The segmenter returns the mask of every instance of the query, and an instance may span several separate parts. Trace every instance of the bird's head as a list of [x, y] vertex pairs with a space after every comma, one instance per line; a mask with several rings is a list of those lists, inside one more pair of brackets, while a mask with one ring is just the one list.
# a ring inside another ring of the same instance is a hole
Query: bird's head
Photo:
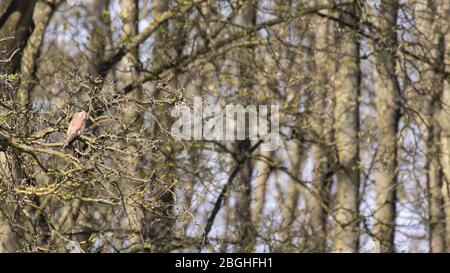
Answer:
[[77, 113], [73, 116], [78, 116], [76, 117], [80, 118], [84, 120], [87, 120], [89, 117], [88, 113], [84, 111], [82, 111]]

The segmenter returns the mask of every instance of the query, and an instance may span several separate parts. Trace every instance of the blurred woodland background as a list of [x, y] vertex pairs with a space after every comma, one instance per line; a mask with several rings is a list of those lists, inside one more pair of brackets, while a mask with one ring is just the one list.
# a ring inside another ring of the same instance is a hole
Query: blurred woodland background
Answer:
[[[229, 0], [120, 0], [0, 0], [0, 252], [376, 252], [450, 252], [450, 2], [446, 0], [269, 0], [251, 1]], [[262, 151], [255, 141], [180, 141], [170, 136], [170, 129], [174, 121], [169, 111], [178, 104], [191, 105], [194, 95], [217, 105], [280, 105], [282, 146], [274, 152]], [[60, 150], [73, 112], [88, 111], [91, 118], [83, 135], [68, 148]]]

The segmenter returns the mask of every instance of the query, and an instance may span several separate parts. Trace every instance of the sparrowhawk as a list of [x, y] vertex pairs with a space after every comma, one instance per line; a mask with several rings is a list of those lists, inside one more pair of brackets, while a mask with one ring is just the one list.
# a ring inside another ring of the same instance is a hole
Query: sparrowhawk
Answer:
[[87, 121], [89, 116], [88, 115], [85, 111], [81, 111], [74, 114], [72, 119], [70, 123], [69, 124], [66, 136], [63, 147], [61, 148], [63, 149], [73, 141], [79, 136], [80, 136], [85, 128], [86, 124]]

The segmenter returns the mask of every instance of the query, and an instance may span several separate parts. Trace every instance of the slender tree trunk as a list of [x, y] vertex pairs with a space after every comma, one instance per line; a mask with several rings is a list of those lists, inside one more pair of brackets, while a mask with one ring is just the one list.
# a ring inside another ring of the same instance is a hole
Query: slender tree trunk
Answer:
[[[109, 0], [100, 0], [92, 3], [89, 7], [89, 11], [91, 15], [94, 19], [92, 27], [89, 37], [90, 43], [90, 63], [89, 72], [93, 75], [98, 75], [97, 71], [99, 71], [101, 62], [106, 59], [107, 54], [108, 36], [109, 26], [108, 28], [109, 20]], [[100, 84], [97, 88], [103, 88]]]
[[[358, 252], [359, 248], [359, 214], [358, 210], [359, 202], [359, 184], [360, 180], [359, 167], [359, 146], [358, 142], [359, 116], [360, 77], [359, 56], [359, 43], [356, 31], [341, 28], [338, 41], [339, 53], [341, 57], [337, 68], [336, 79], [336, 102], [334, 111], [335, 125], [335, 135], [340, 167], [335, 173], [337, 186], [336, 215], [336, 221], [334, 249], [338, 252]], [[342, 14], [341, 19], [353, 25], [358, 26], [356, 7], [355, 5], [347, 6], [345, 10], [347, 14]]]
[[[445, 229], [445, 238], [446, 252], [450, 252], [450, 79], [447, 77], [443, 82], [441, 104], [441, 111], [439, 115], [439, 122], [441, 129], [441, 146], [440, 159], [443, 173], [442, 190], [444, 205]], [[448, 72], [450, 68], [450, 3], [447, 1], [442, 1], [438, 6], [438, 12], [441, 21], [438, 25], [442, 36], [442, 42], [440, 50], [443, 52], [441, 69]]]
[[[249, 252], [253, 251], [256, 243], [256, 232], [254, 224], [252, 220], [251, 203], [251, 182], [254, 163], [249, 157], [242, 164], [240, 173], [235, 184], [237, 230], [237, 236], [239, 241], [238, 252]], [[240, 73], [239, 92], [243, 94], [247, 93], [252, 94], [253, 92], [252, 73], [254, 73], [249, 66], [254, 55], [253, 49], [249, 48], [239, 53], [241, 58], [244, 63], [240, 67]], [[248, 1], [242, 8], [240, 18], [242, 26], [248, 28], [254, 26], [256, 22], [256, 3]], [[236, 141], [236, 143], [238, 156], [243, 157], [249, 156], [251, 145], [252, 147], [252, 142], [248, 139]]]
[[[329, 56], [330, 52], [329, 41], [330, 36], [329, 23], [327, 18], [317, 16], [312, 19], [312, 23], [315, 27], [312, 35], [313, 58], [311, 67], [308, 73], [313, 73], [311, 78], [315, 79], [315, 91], [311, 97], [314, 116], [312, 116], [311, 124], [315, 134], [321, 137], [317, 142], [313, 142], [311, 146], [312, 158], [314, 167], [313, 174], [313, 185], [321, 195], [317, 196], [311, 195], [308, 200], [309, 209], [311, 210], [311, 216], [310, 218], [313, 236], [315, 243], [314, 250], [320, 252], [326, 251], [327, 229], [327, 209], [326, 209], [329, 192], [327, 188], [332, 182], [328, 173], [330, 164], [329, 159], [329, 152], [326, 147], [330, 145], [331, 126], [327, 127], [330, 123], [331, 118], [329, 114], [332, 103], [330, 103], [333, 97], [331, 93], [331, 83], [329, 80], [334, 71], [335, 62]], [[319, 5], [325, 5], [328, 1], [324, 0], [319, 0], [314, 4]]]
[[[288, 180], [286, 201], [284, 203], [282, 210], [283, 219], [281, 227], [280, 238], [281, 245], [279, 247], [281, 251], [289, 250], [289, 247], [292, 243], [293, 230], [295, 221], [298, 214], [298, 202], [300, 197], [300, 193], [307, 191], [301, 189], [297, 182], [290, 179]], [[304, 169], [304, 165], [307, 161], [308, 154], [306, 149], [302, 147], [301, 143], [294, 142], [286, 149], [291, 152], [289, 158], [293, 173], [296, 177], [300, 178], [303, 170]], [[308, 193], [305, 193], [307, 199], [308, 197]]]
[[21, 60], [20, 71], [20, 84], [17, 96], [17, 100], [21, 106], [26, 106], [28, 103], [30, 93], [35, 84], [35, 75], [37, 67], [37, 62], [43, 42], [45, 31], [55, 10], [56, 6], [60, 1], [56, 0], [52, 2], [41, 0], [39, 0], [36, 5], [33, 15], [33, 20], [35, 27], [27, 43]]
[[[127, 217], [127, 225], [130, 230], [130, 235], [128, 239], [131, 246], [129, 251], [133, 252], [134, 250], [141, 251], [144, 247], [142, 234], [143, 222], [143, 213], [138, 204], [143, 200], [136, 200], [135, 193], [137, 189], [138, 185], [127, 183], [123, 185], [125, 194], [127, 197], [125, 208]], [[126, 43], [138, 34], [138, 26], [139, 20], [138, 16], [139, 4], [139, 0], [125, 0], [120, 2], [121, 6], [120, 16], [122, 20], [122, 37], [123, 43]], [[119, 65], [119, 71], [116, 75], [121, 78], [124, 86], [128, 86], [139, 79], [139, 51], [137, 47], [123, 57]], [[143, 123], [143, 116], [138, 114], [137, 109], [127, 108], [124, 112], [126, 126], [129, 126], [131, 139], [142, 129]], [[142, 89], [139, 87], [129, 92], [127, 96], [134, 100], [139, 101], [142, 99]], [[129, 145], [135, 150], [139, 149], [135, 143], [129, 141]], [[139, 172], [143, 171], [133, 167], [130, 171], [134, 173]]]
[[[173, 188], [159, 181], [152, 186], [151, 192], [156, 193], [166, 191], [161, 197], [156, 208], [150, 210], [146, 210], [144, 214], [144, 224], [145, 234], [144, 238], [149, 241], [150, 251], [155, 252], [167, 252], [173, 247], [169, 244], [174, 234], [172, 229], [174, 224], [173, 205], [175, 199], [172, 192]], [[174, 58], [173, 52], [175, 51], [175, 45], [170, 39], [172, 32], [169, 27], [169, 22], [166, 22], [154, 35], [155, 39], [152, 46], [153, 63], [156, 65], [166, 62]], [[152, 2], [152, 15], [156, 17], [169, 10], [169, 0], [157, 0]], [[157, 123], [153, 122], [150, 134], [155, 139], [160, 137], [161, 132]], [[163, 113], [162, 106], [155, 105], [152, 111], [156, 113]], [[170, 88], [177, 88], [177, 75], [170, 84]], [[160, 89], [158, 87], [152, 95], [156, 100], [160, 95]], [[167, 116], [160, 116], [159, 119], [167, 118]], [[177, 35], [182, 35], [182, 33], [177, 33]]]
[[[19, 88], [16, 95], [16, 101], [26, 110], [29, 106], [29, 96], [32, 89], [36, 83], [36, 79], [35, 74], [38, 66], [37, 62], [43, 42], [44, 33], [51, 18], [60, 1], [48, 1], [38, 0], [33, 11], [32, 21], [34, 25], [34, 29], [29, 37], [23, 52], [23, 55], [20, 61], [20, 81]], [[36, 210], [31, 207], [26, 208], [28, 215], [34, 214], [34, 221], [36, 225], [36, 232], [41, 234], [33, 236], [39, 237], [42, 244], [46, 244], [49, 237], [50, 230], [45, 218], [45, 207], [42, 207], [42, 210]], [[41, 201], [43, 205], [48, 202], [48, 198], [41, 198], [35, 195], [33, 202], [36, 207], [41, 207]], [[26, 113], [23, 119], [23, 125], [24, 131], [29, 131], [29, 126], [26, 121], [28, 113]]]
[[[0, 62], [0, 74], [12, 74], [16, 73], [20, 66], [21, 55], [21, 51], [25, 46], [29, 36], [33, 29], [32, 17], [36, 2], [33, 0], [5, 0], [0, 3], [0, 60], [10, 60], [5, 62]], [[16, 231], [10, 224], [14, 224], [7, 219], [13, 211], [10, 207], [1, 206], [2, 213], [0, 213], [0, 252], [13, 252], [18, 250], [20, 245]], [[19, 164], [11, 151], [0, 151], [0, 166], [3, 171], [9, 173], [4, 177], [11, 177], [11, 183], [15, 184], [22, 176]], [[6, 183], [6, 181], [1, 182]]]
[[254, 206], [252, 214], [254, 224], [257, 224], [261, 218], [266, 200], [266, 194], [268, 181], [271, 171], [270, 165], [267, 161], [271, 159], [274, 154], [272, 151], [260, 151], [259, 155], [262, 159], [255, 162], [255, 168], [256, 172], [255, 177], [254, 202]]
[[398, 125], [400, 117], [400, 92], [396, 76], [396, 58], [397, 42], [396, 29], [398, 0], [382, 0], [377, 22], [380, 32], [380, 39], [375, 43], [376, 55], [375, 82], [375, 103], [377, 111], [377, 116], [376, 120], [378, 147], [377, 156], [376, 195], [376, 200], [375, 223], [374, 232], [377, 249], [382, 252], [391, 252], [395, 251], [394, 242], [396, 207], [396, 193], [397, 171], [398, 164], [397, 159], [397, 139]]
[[[440, 159], [441, 144], [439, 140], [441, 136], [441, 129], [439, 123], [439, 118], [443, 85], [442, 76], [436, 73], [430, 65], [423, 64], [419, 66], [421, 69], [420, 89], [424, 95], [424, 104], [421, 108], [425, 110], [423, 117], [419, 122], [421, 125], [425, 146], [425, 152], [426, 162], [425, 169], [427, 178], [429, 217], [430, 252], [443, 252], [446, 250], [445, 243], [445, 228], [443, 198], [441, 191], [443, 174]], [[440, 33], [439, 18], [436, 13], [437, 4], [427, 1], [417, 1], [416, 12], [417, 23], [420, 34], [424, 36], [420, 40], [424, 48], [427, 48], [426, 58], [431, 60], [441, 68], [444, 54], [442, 34]]]
[[[6, 204], [1, 204], [0, 209], [0, 253], [11, 252], [17, 251], [20, 247], [17, 234], [13, 228], [15, 222], [10, 219], [14, 209]], [[13, 188], [18, 174], [14, 173], [17, 171], [17, 167], [10, 164], [14, 164], [17, 162], [12, 158], [10, 158], [10, 154], [5, 152], [0, 152], [0, 177], [4, 178], [0, 181], [0, 190], [3, 192], [7, 192], [9, 188]]]

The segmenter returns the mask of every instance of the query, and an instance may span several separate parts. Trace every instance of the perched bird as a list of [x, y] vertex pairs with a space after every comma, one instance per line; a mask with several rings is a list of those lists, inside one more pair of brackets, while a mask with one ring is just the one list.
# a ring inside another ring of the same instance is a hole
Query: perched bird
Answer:
[[70, 123], [69, 124], [66, 136], [62, 149], [63, 149], [73, 141], [79, 136], [80, 136], [85, 128], [87, 120], [88, 120], [89, 116], [85, 111], [81, 111], [74, 114], [72, 119]]

